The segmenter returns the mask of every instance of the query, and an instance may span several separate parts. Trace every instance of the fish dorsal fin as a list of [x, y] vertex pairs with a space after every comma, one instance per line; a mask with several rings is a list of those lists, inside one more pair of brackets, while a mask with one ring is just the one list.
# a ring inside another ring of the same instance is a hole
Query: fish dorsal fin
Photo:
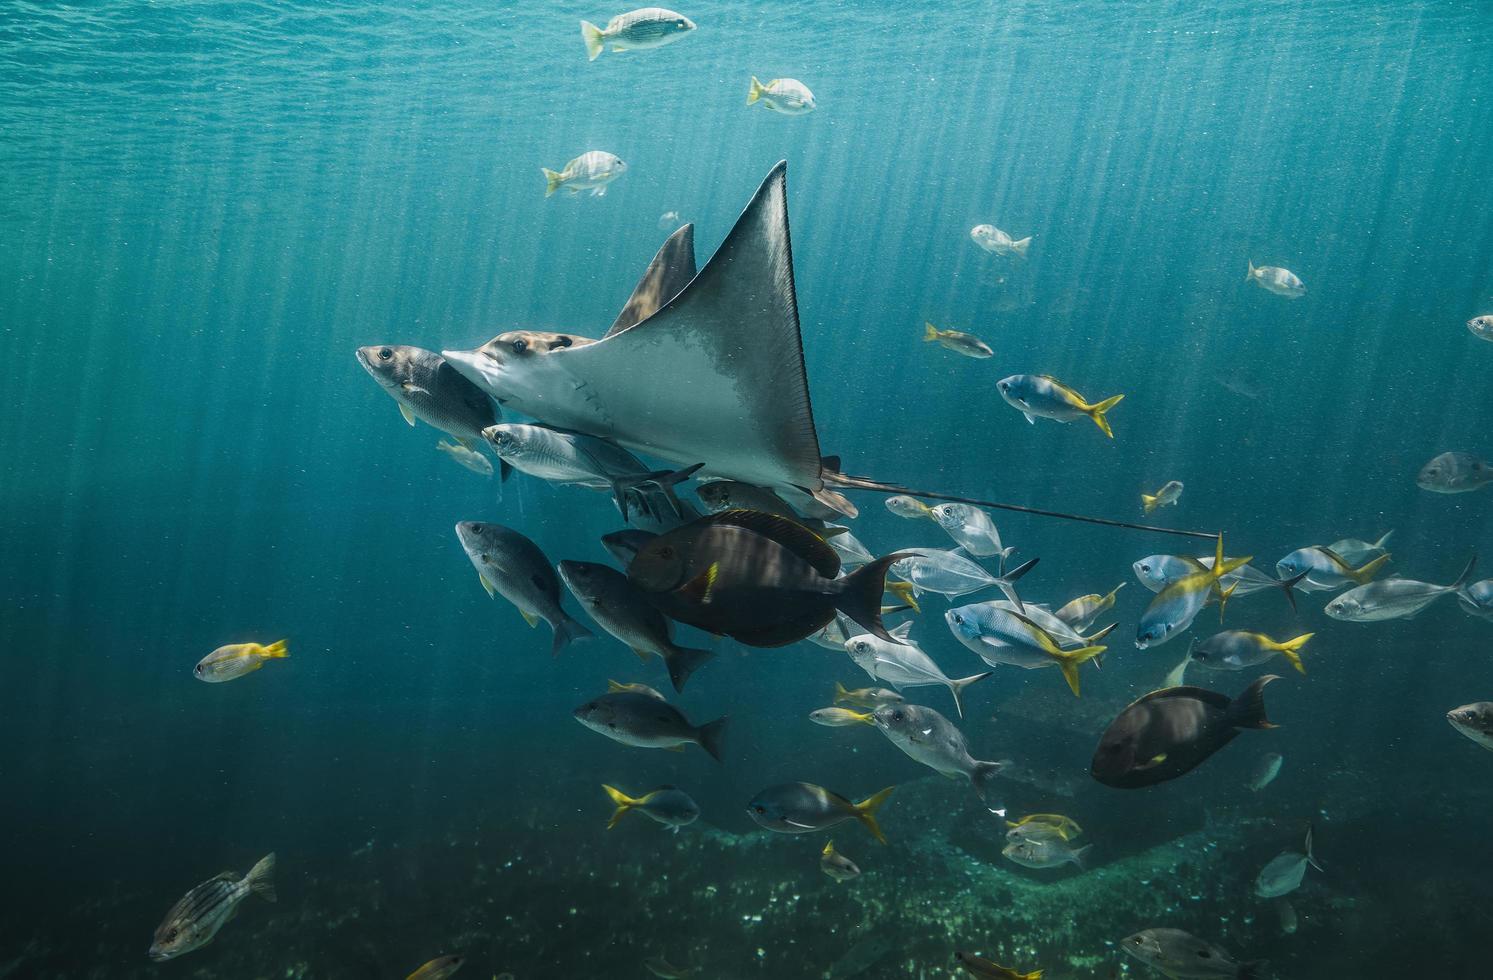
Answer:
[[1180, 686], [1154, 691], [1138, 699], [1133, 703], [1138, 704], [1164, 697], [1168, 698], [1191, 697], [1217, 708], [1227, 709], [1232, 702], [1231, 698], [1221, 693], [1194, 686]]
[[818, 535], [801, 524], [780, 516], [752, 510], [734, 509], [700, 518], [700, 523], [736, 527], [755, 532], [769, 538], [786, 548], [811, 566], [824, 578], [835, 578], [842, 566], [838, 553]]
[[911, 621], [907, 621], [895, 627], [890, 630], [890, 635], [899, 640], [907, 640], [909, 636], [912, 625]]
[[819, 446], [808, 389], [794, 286], [785, 186], [786, 163], [775, 165], [718, 250], [686, 288], [649, 318], [592, 344], [557, 352], [571, 385], [605, 416], [605, 434], [634, 450], [686, 465], [704, 462], [713, 475], [769, 487], [796, 486], [811, 494], [823, 487]]
[[681, 292], [697, 275], [693, 244], [693, 224], [685, 224], [670, 236], [656, 254], [614, 322], [603, 337], [608, 337], [627, 329], [648, 318]]

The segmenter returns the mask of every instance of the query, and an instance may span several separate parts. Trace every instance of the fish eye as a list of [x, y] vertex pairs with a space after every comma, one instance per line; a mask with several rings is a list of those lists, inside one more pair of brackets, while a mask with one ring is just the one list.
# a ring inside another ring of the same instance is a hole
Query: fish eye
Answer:
[[1163, 630], [1166, 634], [1167, 633], [1171, 632], [1175, 625], [1169, 623], [1164, 625]]
[[1143, 573], [1150, 573], [1151, 569], [1148, 564], [1141, 564], [1140, 568]]
[[672, 559], [675, 555], [674, 549], [670, 546], [663, 546], [658, 551], [658, 556], [663, 559]]
[[1143, 941], [1140, 937], [1132, 937], [1132, 942], [1136, 945], [1142, 945]]
[[393, 358], [393, 353], [391, 349], [386, 347], [380, 349], [378, 355], [380, 360], [387, 361]]
[[762, 815], [766, 813], [766, 811], [764, 807], [760, 805], [757, 805], [752, 808], [755, 813]]
[[902, 710], [898, 709], [892, 713], [893, 720], [898, 721], [902, 721], [905, 716]]
[[1198, 950], [1197, 954], [1200, 958], [1207, 959], [1211, 959], [1211, 951], [1205, 950]]
[[517, 339], [512, 342], [511, 347], [515, 353], [522, 353], [526, 350], [528, 345], [526, 340], [521, 339]]

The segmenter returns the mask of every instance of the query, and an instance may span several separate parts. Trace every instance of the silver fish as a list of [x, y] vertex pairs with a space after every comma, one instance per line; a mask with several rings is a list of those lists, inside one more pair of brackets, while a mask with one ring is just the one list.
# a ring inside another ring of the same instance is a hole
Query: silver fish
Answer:
[[1437, 456], [1424, 465], [1417, 477], [1417, 484], [1421, 489], [1442, 494], [1456, 494], [1474, 491], [1493, 481], [1493, 466], [1471, 454], [1463, 452], [1446, 452]]
[[356, 352], [358, 361], [398, 405], [400, 413], [410, 426], [423, 421], [459, 439], [475, 443], [481, 441], [481, 430], [498, 422], [499, 414], [485, 391], [466, 378], [440, 354], [413, 346], [383, 345], [361, 347]]
[[1124, 398], [1122, 393], [1091, 404], [1075, 389], [1051, 376], [1023, 374], [1010, 376], [997, 382], [997, 389], [1003, 400], [1021, 412], [1030, 424], [1035, 424], [1038, 417], [1066, 423], [1085, 417], [1090, 418], [1108, 438], [1113, 438], [1112, 428], [1106, 414]]
[[800, 81], [790, 78], [778, 78], [764, 84], [752, 75], [746, 105], [760, 104], [772, 111], [786, 115], [802, 115], [814, 111], [818, 106], [811, 91]]
[[1004, 817], [1005, 808], [994, 801], [993, 779], [1007, 765], [1007, 761], [984, 761], [973, 758], [963, 735], [953, 723], [933, 709], [912, 704], [882, 706], [872, 713], [874, 725], [897, 747], [912, 759], [942, 775], [952, 778], [965, 777], [985, 805]]
[[1385, 533], [1375, 543], [1352, 538], [1341, 539], [1327, 546], [1350, 565], [1358, 566], [1387, 553], [1387, 542], [1394, 532], [1392, 530]]
[[593, 197], [605, 196], [607, 185], [627, 171], [628, 165], [614, 154], [604, 151], [592, 150], [568, 161], [564, 168], [558, 172], [544, 168], [540, 168], [547, 183], [545, 197], [549, 197], [562, 187], [575, 194], [588, 189]]
[[495, 473], [491, 462], [485, 455], [460, 444], [453, 444], [442, 440], [437, 443], [437, 449], [448, 456], [460, 465], [473, 472], [486, 477], [490, 477]]
[[945, 620], [950, 630], [959, 641], [991, 665], [1005, 664], [1030, 669], [1057, 666], [1076, 697], [1080, 695], [1079, 666], [1103, 653], [1107, 648], [1101, 645], [1089, 645], [1065, 650], [1053, 635], [1026, 616], [993, 603], [982, 603], [947, 610]]
[[[1174, 582], [1188, 575], [1212, 567], [1213, 556], [1198, 557], [1157, 554], [1148, 556], [1134, 563], [1132, 567], [1137, 579], [1151, 592], [1158, 592]], [[1283, 588], [1282, 580], [1274, 578], [1248, 564], [1224, 575], [1220, 581], [1220, 588], [1230, 592], [1231, 598], [1239, 598], [1273, 588]], [[1309, 581], [1304, 580], [1293, 588], [1305, 591], [1315, 591]]]
[[1283, 765], [1283, 757], [1278, 753], [1271, 752], [1263, 755], [1258, 761], [1252, 771], [1246, 785], [1253, 792], [1259, 792], [1271, 783], [1278, 775]]
[[1458, 594], [1459, 603], [1465, 612], [1478, 618], [1493, 619], [1493, 579], [1486, 579], [1466, 586]]
[[916, 519], [925, 518], [937, 521], [933, 514], [933, 509], [915, 498], [905, 495], [896, 495], [886, 498], [884, 503], [888, 511], [899, 517], [906, 519]]
[[1175, 980], [1258, 980], [1264, 976], [1265, 961], [1237, 963], [1222, 949], [1179, 929], [1153, 927], [1127, 937], [1119, 943], [1126, 952]]
[[1040, 559], [1033, 558], [1014, 569], [997, 576], [958, 552], [923, 549], [917, 554], [899, 560], [891, 566], [892, 573], [913, 585], [915, 594], [928, 591], [951, 597], [961, 596], [993, 586], [1000, 588], [1009, 600], [1021, 608], [1022, 603], [1015, 589], [1015, 583], [1034, 567]]
[[1493, 315], [1482, 315], [1474, 317], [1467, 321], [1466, 326], [1473, 335], [1485, 341], [1493, 341]]
[[1270, 266], [1255, 267], [1250, 260], [1248, 264], [1247, 281], [1252, 282], [1269, 292], [1291, 299], [1296, 299], [1305, 295], [1306, 287], [1299, 277], [1285, 268]]
[[1022, 867], [1039, 870], [1058, 867], [1071, 862], [1081, 870], [1086, 870], [1086, 859], [1093, 845], [1074, 848], [1061, 838], [1049, 836], [1025, 836], [1021, 839], [1008, 842], [1002, 850], [1003, 856]]
[[1305, 853], [1286, 851], [1272, 859], [1260, 872], [1255, 882], [1254, 889], [1256, 896], [1269, 899], [1282, 897], [1298, 889], [1301, 885], [1308, 866], [1322, 871], [1313, 854], [1313, 830], [1308, 827], [1304, 847]]
[[655, 608], [621, 572], [601, 564], [566, 560], [559, 563], [558, 572], [568, 589], [591, 618], [611, 635], [633, 650], [644, 660], [651, 654], [664, 660], [675, 690], [681, 692], [692, 673], [714, 655], [710, 650], [680, 647], [673, 641], [671, 621]]
[[924, 343], [937, 343], [947, 349], [968, 357], [979, 359], [985, 359], [993, 356], [994, 352], [985, 342], [973, 334], [951, 329], [939, 329], [929, 322], [925, 322]]
[[239, 905], [251, 892], [271, 902], [277, 901], [273, 879], [276, 856], [272, 853], [262, 858], [242, 879], [235, 872], [225, 872], [193, 888], [170, 909], [155, 933], [147, 955], [152, 961], [161, 962], [183, 955], [210, 943], [221, 928], [235, 913]]
[[991, 518], [985, 511], [967, 504], [955, 503], [945, 503], [932, 508], [933, 519], [951, 536], [955, 542], [969, 554], [976, 557], [999, 557], [1003, 563], [1015, 549], [1003, 546], [999, 531]]
[[569, 642], [593, 636], [591, 631], [567, 614], [560, 605], [559, 582], [554, 569], [538, 546], [519, 532], [493, 523], [465, 521], [456, 524], [456, 532], [464, 550], [478, 573], [479, 580], [490, 596], [500, 594], [517, 608], [532, 628], [541, 618], [553, 628], [554, 636], [551, 652], [557, 656]]
[[843, 525], [824, 523], [825, 540], [840, 556], [843, 570], [847, 570], [875, 561], [875, 556]]
[[1327, 604], [1324, 611], [1332, 618], [1354, 622], [1367, 622], [1412, 618], [1441, 596], [1457, 593], [1470, 581], [1476, 562], [1475, 556], [1468, 563], [1456, 581], [1444, 586], [1408, 579], [1393, 577], [1360, 585], [1337, 596]]
[[821, 853], [820, 866], [822, 872], [835, 881], [840, 882], [847, 881], [859, 876], [861, 872], [858, 866], [849, 858], [835, 850], [833, 839], [825, 845]]
[[970, 236], [977, 246], [992, 254], [1025, 258], [1032, 240], [1030, 236], [1019, 240], [1013, 239], [1010, 235], [990, 224], [980, 224], [971, 229]]
[[614, 52], [657, 48], [677, 41], [697, 27], [688, 17], [658, 6], [638, 9], [615, 16], [609, 20], [605, 28], [601, 28], [585, 20], [581, 20], [581, 33], [587, 49], [588, 60], [594, 61], [602, 52], [605, 45], [610, 44]]
[[896, 642], [889, 642], [871, 634], [856, 635], [846, 641], [844, 647], [847, 653], [872, 679], [885, 681], [898, 690], [909, 687], [940, 685], [949, 689], [959, 715], [963, 718], [962, 693], [969, 686], [990, 675], [989, 671], [956, 680], [949, 678], [928, 655], [909, 638], [910, 623], [903, 623], [890, 632]]
[[634, 747], [671, 749], [693, 743], [698, 745], [720, 763], [721, 743], [727, 721], [724, 717], [701, 726], [692, 725], [677, 708], [662, 699], [643, 693], [631, 691], [612, 691], [576, 708], [572, 714], [584, 726], [620, 743]]
[[873, 716], [870, 712], [860, 712], [835, 706], [816, 709], [809, 714], [809, 719], [815, 723], [827, 727], [852, 727], [858, 725], [874, 725]]
[[1486, 749], [1493, 750], [1493, 702], [1484, 701], [1467, 704], [1451, 710], [1447, 714], [1448, 722], [1458, 731], [1468, 738]]
[[1075, 598], [1057, 610], [1054, 616], [1072, 628], [1079, 631], [1089, 628], [1099, 616], [1113, 608], [1119, 590], [1125, 586], [1123, 582], [1106, 595], [1090, 594]]
[[1167, 482], [1153, 494], [1142, 494], [1143, 513], [1149, 514], [1161, 506], [1175, 505], [1184, 491], [1184, 484], [1180, 481], [1173, 480]]

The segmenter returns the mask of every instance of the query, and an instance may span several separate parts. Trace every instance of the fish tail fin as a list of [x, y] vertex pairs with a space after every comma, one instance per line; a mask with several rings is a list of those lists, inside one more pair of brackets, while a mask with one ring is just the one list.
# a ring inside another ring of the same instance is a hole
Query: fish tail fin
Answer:
[[1251, 259], [1247, 260], [1248, 268], [1246, 279], [1246, 283], [1256, 278], [1257, 269], [1253, 264]]
[[687, 681], [697, 669], [714, 656], [714, 652], [706, 649], [680, 647], [673, 649], [664, 660], [676, 693], [682, 693]]
[[1012, 241], [1010, 248], [1013, 253], [1022, 258], [1027, 258], [1029, 247], [1033, 238], [1029, 236], [1023, 239]]
[[974, 675], [949, 681], [948, 686], [956, 706], [957, 712], [961, 719], [965, 716], [962, 701], [962, 695], [964, 690], [975, 683], [991, 675], [991, 670]]
[[701, 747], [719, 763], [723, 761], [721, 753], [724, 734], [728, 720], [728, 716], [724, 716], [697, 729], [698, 741]]
[[915, 587], [912, 583], [903, 582], [886, 583], [885, 591], [892, 594], [913, 611], [920, 614], [921, 610], [916, 598], [917, 594]]
[[997, 577], [996, 584], [1009, 601], [1013, 604], [1020, 613], [1025, 614], [1025, 606], [1014, 588], [1014, 583], [1029, 572], [1038, 562], [1040, 558], [1033, 558], [1014, 569]]
[[939, 339], [939, 332], [931, 322], [925, 322], [925, 329], [923, 337], [924, 342], [933, 342]]
[[621, 791], [609, 785], [603, 784], [603, 789], [615, 805], [615, 809], [606, 826], [607, 831], [612, 829], [621, 819], [624, 815], [641, 801], [630, 797]]
[[850, 693], [841, 682], [835, 681], [834, 703], [848, 702]]
[[1309, 823], [1305, 840], [1305, 856], [1308, 863], [1314, 868], [1320, 872], [1326, 872], [1315, 858], [1313, 850], [1313, 842], [1314, 830], [1313, 826]]
[[1478, 559], [1474, 553], [1456, 580], [1449, 588], [1453, 591], [1460, 591], [1468, 584], [1472, 577]]
[[1187, 650], [1181, 662], [1171, 669], [1163, 681], [1163, 687], [1167, 688], [1183, 686], [1185, 682], [1185, 674], [1193, 659], [1193, 654], [1196, 644], [1195, 636], [1190, 642]]
[[289, 658], [288, 645], [288, 640], [281, 639], [267, 646], [261, 647], [260, 651], [260, 655], [267, 659]]
[[1089, 854], [1092, 850], [1094, 845], [1090, 844], [1076, 850], [1072, 852], [1070, 860], [1082, 871], [1086, 871], [1088, 858]]
[[887, 844], [887, 839], [882, 831], [876, 818], [876, 813], [896, 787], [892, 786], [884, 789], [862, 801], [853, 805], [857, 817], [881, 844]]
[[749, 91], [746, 104], [749, 106], [755, 104], [760, 98], [765, 89], [756, 76], [751, 76]]
[[1113, 439], [1113, 433], [1107, 418], [1107, 412], [1113, 408], [1125, 397], [1122, 393], [1106, 399], [1094, 405], [1088, 406], [1084, 410], [1107, 437]]
[[974, 767], [969, 777], [977, 795], [987, 808], [998, 811], [1004, 810], [993, 797], [994, 779], [1010, 764], [1010, 760], [988, 761], [974, 760]]
[[1295, 594], [1295, 586], [1305, 579], [1311, 570], [1308, 569], [1291, 578], [1280, 583], [1283, 592], [1294, 613], [1298, 612]]
[[1359, 585], [1365, 584], [1373, 579], [1382, 568], [1386, 564], [1391, 560], [1391, 554], [1385, 553], [1357, 569], [1351, 569], [1345, 570], [1345, 574]]
[[540, 168], [547, 182], [545, 197], [547, 198], [551, 196], [562, 186], [564, 178], [563, 174], [544, 168]]
[[1224, 590], [1219, 590], [1219, 621], [1222, 626], [1224, 619], [1225, 610], [1228, 600], [1231, 598], [1238, 587], [1239, 583], [1236, 582]]
[[1279, 675], [1269, 674], [1256, 679], [1232, 702], [1227, 710], [1228, 720], [1233, 728], [1246, 729], [1268, 729], [1279, 727], [1268, 720], [1263, 694], [1264, 687], [1274, 681], [1281, 679]]
[[552, 656], [558, 657], [564, 648], [573, 642], [594, 638], [594, 633], [582, 624], [562, 611], [562, 618], [554, 627], [554, 636], [551, 649]]
[[1143, 505], [1143, 511], [1146, 515], [1151, 513], [1158, 507], [1158, 496], [1143, 493], [1141, 496]]
[[835, 607], [877, 637], [892, 642], [900, 642], [890, 635], [882, 625], [880, 613], [883, 595], [886, 590], [886, 574], [893, 563], [914, 553], [900, 552], [885, 556], [865, 565], [841, 579], [836, 580]]
[[1052, 654], [1070, 688], [1076, 697], [1081, 696], [1078, 668], [1083, 663], [1103, 653], [1108, 647], [1101, 645], [1092, 645], [1069, 651], [1058, 651]]
[[277, 895], [273, 879], [276, 862], [276, 854], [271, 852], [256, 863], [250, 870], [244, 880], [253, 893], [272, 903], [277, 902]]
[[1313, 637], [1315, 633], [1306, 633], [1293, 638], [1282, 643], [1276, 644], [1276, 649], [1283, 654], [1296, 670], [1305, 676], [1306, 671], [1299, 654], [1302, 647]]
[[593, 61], [602, 53], [604, 45], [604, 37], [602, 29], [585, 20], [581, 20], [580, 24], [582, 36], [586, 46], [589, 61]]

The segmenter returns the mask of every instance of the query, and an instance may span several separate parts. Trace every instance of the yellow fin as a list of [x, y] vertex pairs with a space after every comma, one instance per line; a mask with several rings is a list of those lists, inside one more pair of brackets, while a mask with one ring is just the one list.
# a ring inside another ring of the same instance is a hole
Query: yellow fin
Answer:
[[539, 621], [538, 617], [526, 611], [519, 609], [521, 615], [529, 626], [532, 628], [536, 627]]
[[543, 174], [547, 182], [545, 197], [547, 198], [553, 195], [562, 185], [564, 181], [564, 175], [545, 168], [541, 168]]
[[756, 103], [760, 98], [765, 88], [755, 76], [751, 76], [749, 91], [746, 104], [749, 106]]
[[892, 786], [882, 790], [867, 799], [853, 805], [857, 817], [865, 824], [867, 828], [880, 843], [886, 844], [887, 840], [876, 819], [875, 813], [891, 794], [896, 787]]
[[712, 601], [713, 586], [719, 571], [719, 562], [713, 562], [704, 572], [680, 588], [680, 592], [687, 598], [705, 606]]
[[492, 597], [496, 594], [496, 588], [493, 584], [483, 573], [479, 572], [479, 581], [489, 596]]
[[581, 20], [581, 31], [587, 51], [589, 61], [593, 61], [602, 53], [604, 46], [604, 33], [602, 29], [587, 21]]
[[609, 785], [603, 784], [602, 788], [613, 802], [616, 808], [605, 829], [611, 830], [627, 812], [643, 800], [633, 799], [621, 791]]
[[1126, 397], [1122, 393], [1104, 400], [1097, 404], [1082, 406], [1082, 410], [1092, 418], [1095, 423], [1107, 437], [1113, 439], [1113, 433], [1105, 414]]
[[412, 409], [403, 402], [399, 402], [398, 405], [400, 413], [411, 428], [415, 426], [417, 419]]
[[1146, 515], [1152, 513], [1158, 505], [1156, 496], [1143, 493], [1141, 496], [1143, 504], [1143, 511]]
[[924, 342], [933, 342], [939, 340], [939, 331], [929, 322], [925, 322], [925, 332], [923, 338]]
[[261, 657], [267, 659], [272, 659], [285, 658], [289, 657], [287, 640], [281, 639], [267, 646], [259, 647], [258, 652]]
[[1385, 553], [1357, 569], [1345, 569], [1344, 573], [1358, 584], [1365, 584], [1373, 579], [1383, 566], [1391, 560], [1390, 554]]
[[822, 856], [827, 857], [834, 855], [835, 852], [832, 838], [825, 846], [822, 851]]
[[921, 610], [916, 598], [914, 584], [905, 582], [887, 582], [886, 591], [896, 596], [899, 600], [907, 605], [916, 613], [920, 614]]
[[835, 681], [835, 692], [834, 703], [851, 702], [850, 693], [840, 682]]

